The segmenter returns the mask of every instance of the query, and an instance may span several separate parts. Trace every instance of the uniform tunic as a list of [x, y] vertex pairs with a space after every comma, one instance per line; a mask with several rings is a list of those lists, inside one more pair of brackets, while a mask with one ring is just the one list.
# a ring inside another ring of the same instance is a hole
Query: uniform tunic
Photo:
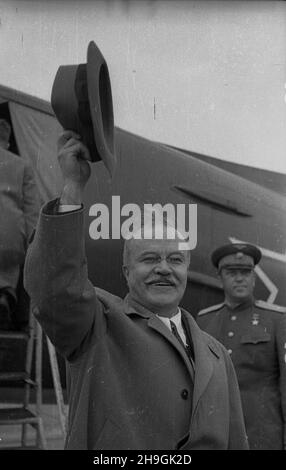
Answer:
[[200, 327], [220, 341], [227, 349], [232, 359], [237, 374], [241, 395], [247, 433], [251, 449], [284, 449], [286, 444], [286, 434], [285, 430], [286, 414], [286, 309], [260, 301], [250, 300], [232, 309], [224, 303], [203, 310], [198, 314], [197, 321]]

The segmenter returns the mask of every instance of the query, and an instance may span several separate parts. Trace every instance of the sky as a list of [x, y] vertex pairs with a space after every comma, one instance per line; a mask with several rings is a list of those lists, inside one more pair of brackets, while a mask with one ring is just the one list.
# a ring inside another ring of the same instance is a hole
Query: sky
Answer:
[[112, 86], [115, 125], [121, 128], [150, 139], [208, 155], [225, 160], [279, 172], [286, 173], [286, 3], [278, 1], [226, 1], [124, 0], [83, 0], [79, 1], [57, 0], [0, 0], [0, 84], [31, 94], [49, 101], [54, 78], [59, 65], [85, 63], [88, 42], [94, 40], [107, 60]]

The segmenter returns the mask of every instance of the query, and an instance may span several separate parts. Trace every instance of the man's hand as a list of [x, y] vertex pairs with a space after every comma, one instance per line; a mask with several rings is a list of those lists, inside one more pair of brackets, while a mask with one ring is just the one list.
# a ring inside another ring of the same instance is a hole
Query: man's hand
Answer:
[[58, 158], [64, 182], [64, 186], [60, 200], [60, 204], [80, 204], [82, 203], [84, 188], [90, 176], [90, 167], [88, 161], [90, 158], [89, 152], [87, 148], [81, 141], [79, 135], [72, 131], [67, 130], [63, 132], [58, 141]]

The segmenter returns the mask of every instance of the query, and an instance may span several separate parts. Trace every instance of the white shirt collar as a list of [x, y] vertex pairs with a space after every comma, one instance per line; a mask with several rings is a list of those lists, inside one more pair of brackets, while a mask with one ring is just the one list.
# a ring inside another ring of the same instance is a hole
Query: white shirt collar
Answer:
[[173, 323], [174, 322], [177, 327], [181, 324], [181, 311], [179, 307], [177, 313], [170, 318], [169, 317], [161, 316], [158, 314], [155, 315], [169, 327], [170, 323], [170, 321], [171, 319]]
[[172, 321], [175, 325], [179, 334], [180, 335], [182, 339], [184, 344], [186, 344], [186, 338], [185, 333], [182, 326], [181, 317], [181, 311], [179, 307], [178, 308], [178, 312], [170, 318], [168, 317], [164, 317], [157, 314], [156, 314], [159, 319], [167, 326], [170, 331], [172, 331], [170, 321]]

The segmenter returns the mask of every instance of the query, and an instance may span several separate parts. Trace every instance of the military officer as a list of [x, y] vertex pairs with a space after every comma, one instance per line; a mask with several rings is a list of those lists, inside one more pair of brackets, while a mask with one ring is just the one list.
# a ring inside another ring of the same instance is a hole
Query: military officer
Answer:
[[275, 305], [259, 300], [255, 300], [253, 294], [255, 283], [255, 275], [254, 268], [261, 258], [261, 251], [255, 246], [248, 244], [229, 244], [218, 248], [212, 253], [212, 263], [216, 267], [224, 289], [225, 299], [223, 303], [206, 308], [198, 313], [197, 322], [202, 329], [220, 341], [227, 348], [235, 367], [240, 388], [245, 421], [249, 442], [250, 449], [286, 449], [286, 308]]

